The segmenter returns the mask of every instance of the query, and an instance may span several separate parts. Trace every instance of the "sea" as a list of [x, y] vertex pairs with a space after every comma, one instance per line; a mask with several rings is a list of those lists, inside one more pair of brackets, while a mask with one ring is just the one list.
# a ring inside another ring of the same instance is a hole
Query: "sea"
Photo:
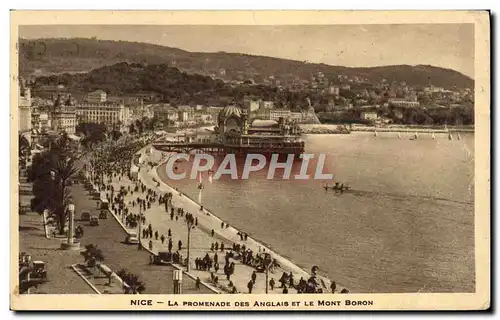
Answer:
[[[347, 135], [305, 135], [306, 153], [327, 155], [323, 172], [333, 174], [333, 181], [268, 179], [266, 169], [251, 175], [248, 180], [234, 180], [227, 177], [209, 182], [206, 176], [203, 181], [204, 187], [200, 192], [198, 180], [165, 181], [178, 188], [231, 225], [260, 241], [306, 270], [316, 265], [322, 274], [357, 293], [475, 292], [474, 227], [474, 134], [461, 133], [460, 139], [449, 140], [446, 134], [437, 134], [433, 140], [431, 134], [423, 133], [415, 140], [413, 134], [380, 133], [376, 136], [372, 133], [355, 132]], [[332, 186], [335, 181], [349, 185], [351, 189], [343, 193], [324, 189], [325, 185]], [[179, 163], [179, 170], [187, 170], [189, 163]], [[160, 178], [166, 179], [164, 167], [159, 167]], [[295, 174], [301, 167], [297, 163], [293, 168]]]

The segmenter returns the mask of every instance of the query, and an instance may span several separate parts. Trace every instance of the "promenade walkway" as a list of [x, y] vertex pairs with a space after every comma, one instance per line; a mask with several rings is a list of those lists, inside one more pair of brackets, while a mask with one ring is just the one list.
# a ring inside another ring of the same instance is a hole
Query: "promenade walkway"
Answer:
[[[158, 266], [149, 264], [149, 255], [147, 251], [138, 251], [137, 246], [124, 244], [124, 241], [127, 234], [116, 220], [110, 214], [106, 220], [100, 220], [99, 226], [90, 226], [88, 221], [84, 222], [79, 220], [82, 211], [88, 211], [94, 215], [98, 215], [99, 211], [96, 206], [96, 200], [92, 199], [90, 195], [81, 184], [72, 186], [72, 193], [76, 209], [75, 225], [82, 225], [84, 228], [84, 235], [81, 239], [82, 248], [88, 244], [93, 244], [98, 246], [102, 250], [105, 257], [104, 263], [114, 271], [117, 272], [121, 269], [125, 269], [132, 273], [137, 275], [145, 284], [146, 289], [144, 294], [173, 294], [173, 272], [174, 268], [170, 266]], [[200, 289], [196, 289], [194, 280], [186, 279], [183, 282], [182, 293], [190, 294], [197, 293], [213, 293], [202, 285]], [[83, 262], [81, 255], [78, 262]]]
[[[233, 243], [240, 244], [253, 251], [254, 255], [260, 252], [267, 252], [280, 263], [280, 267], [269, 273], [269, 280], [273, 278], [275, 283], [275, 289], [269, 293], [281, 293], [279, 280], [284, 271], [288, 274], [292, 272], [295, 284], [303, 277], [304, 281], [310, 278], [310, 274], [296, 266], [291, 262], [271, 251], [250, 237], [246, 240], [241, 240], [237, 230], [231, 227], [221, 227], [222, 221], [208, 212], [200, 210], [200, 205], [163, 183], [158, 184], [159, 178], [155, 169], [144, 164], [141, 168], [139, 174], [139, 179], [147, 188], [157, 191], [160, 196], [170, 191], [173, 195], [172, 204], [174, 208], [183, 208], [185, 212], [191, 213], [198, 220], [198, 224], [191, 232], [190, 243], [190, 274], [194, 277], [198, 277], [205, 282], [210, 282], [211, 278], [210, 272], [197, 270], [194, 262], [196, 258], [202, 258], [207, 254], [213, 259], [216, 252], [211, 250], [211, 244], [217, 242], [219, 247], [217, 252], [220, 269], [213, 275], [218, 277], [219, 288], [228, 290], [229, 283], [223, 271], [225, 251], [232, 248]], [[152, 224], [153, 234], [157, 231], [159, 235], [158, 240], [148, 238], [142, 240], [144, 246], [148, 247], [151, 240], [153, 247], [153, 252], [168, 251], [168, 232], [170, 228], [173, 245], [172, 252], [178, 251], [178, 240], [182, 241], [181, 253], [183, 258], [187, 258], [187, 248], [188, 230], [184, 217], [178, 216], [171, 220], [170, 213], [170, 206], [166, 212], [163, 204], [159, 206], [156, 202], [143, 212], [146, 219], [145, 227]], [[239, 292], [248, 293], [247, 285], [256, 268], [243, 264], [238, 260], [229, 259], [235, 263], [235, 270], [230, 279]], [[251, 293], [265, 293], [266, 286], [265, 273], [258, 273]], [[127, 178], [115, 178], [111, 179], [115, 190], [119, 190], [121, 186], [133, 189], [139, 183], [131, 181]], [[125, 195], [125, 203], [129, 203], [138, 197], [145, 198], [146, 193], [135, 193]], [[160, 161], [161, 153], [156, 151], [149, 155], [145, 163], [149, 161], [156, 162]], [[324, 284], [323, 291], [328, 293], [330, 282], [326, 279], [322, 279]], [[139, 214], [138, 205], [133, 208], [129, 205], [132, 214]], [[288, 293], [296, 293], [295, 289], [288, 287]], [[219, 249], [222, 242], [224, 243], [224, 253]], [[162, 234], [166, 238], [165, 243], [160, 242]]]

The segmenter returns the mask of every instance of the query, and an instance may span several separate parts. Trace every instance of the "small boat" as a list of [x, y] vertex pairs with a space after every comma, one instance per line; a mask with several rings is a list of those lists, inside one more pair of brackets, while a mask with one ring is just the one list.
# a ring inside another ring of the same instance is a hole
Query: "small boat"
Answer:
[[436, 133], [432, 132], [432, 139], [435, 140], [436, 139], [435, 134]]
[[459, 133], [457, 133], [457, 140], [461, 140], [461, 137]]
[[418, 132], [415, 132], [414, 138], [417, 139], [418, 139]]
[[378, 135], [377, 131], [375, 129], [374, 134], [374, 136], [377, 137]]
[[448, 138], [449, 140], [453, 140], [453, 137], [451, 133], [449, 133]]
[[402, 133], [398, 132], [398, 139], [401, 139], [401, 134]]

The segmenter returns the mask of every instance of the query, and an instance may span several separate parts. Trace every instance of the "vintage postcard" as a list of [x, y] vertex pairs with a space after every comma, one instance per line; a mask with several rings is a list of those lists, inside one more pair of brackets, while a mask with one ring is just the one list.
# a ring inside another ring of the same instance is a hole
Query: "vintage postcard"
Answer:
[[482, 310], [490, 308], [490, 24], [488, 11], [288, 11], [11, 11], [11, 309], [16, 310]]

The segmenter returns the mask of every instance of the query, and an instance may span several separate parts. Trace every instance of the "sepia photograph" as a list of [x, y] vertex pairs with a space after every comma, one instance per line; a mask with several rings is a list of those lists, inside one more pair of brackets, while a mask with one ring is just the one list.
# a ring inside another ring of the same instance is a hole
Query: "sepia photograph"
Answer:
[[490, 302], [490, 185], [489, 13], [485, 11], [407, 12], [144, 12], [12, 11], [11, 26], [11, 308], [15, 310], [295, 310], [487, 309]]

